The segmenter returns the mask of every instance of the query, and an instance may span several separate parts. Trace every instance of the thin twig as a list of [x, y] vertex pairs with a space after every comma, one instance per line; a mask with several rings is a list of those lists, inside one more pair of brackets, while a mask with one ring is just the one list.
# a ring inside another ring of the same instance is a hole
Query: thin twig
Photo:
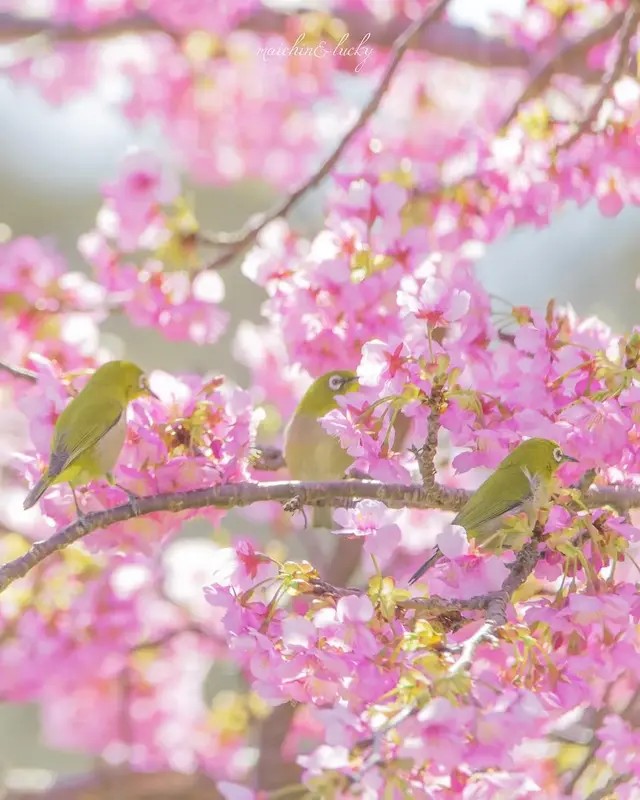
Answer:
[[379, 83], [353, 125], [346, 132], [330, 155], [312, 175], [296, 190], [283, 201], [270, 210], [259, 215], [236, 232], [200, 236], [201, 243], [228, 248], [211, 263], [207, 265], [206, 269], [217, 269], [224, 266], [253, 243], [262, 229], [277, 218], [287, 215], [309, 191], [317, 186], [331, 171], [356, 135], [376, 112], [412, 40], [432, 23], [438, 20], [450, 0], [439, 0], [436, 5], [408, 27], [393, 43], [390, 59]]
[[[269, 791], [269, 795], [289, 784], [294, 784], [300, 778], [301, 770], [299, 766], [283, 758], [282, 748], [295, 717], [296, 705], [290, 702], [276, 708], [261, 724], [258, 734], [258, 750], [259, 754], [255, 772], [256, 787], [261, 793]], [[362, 541], [337, 536], [337, 541], [327, 570], [328, 586], [335, 583], [343, 584], [349, 581], [359, 566], [362, 552]]]
[[603, 800], [611, 795], [616, 788], [621, 785], [628, 782], [633, 777], [633, 773], [626, 773], [610, 778], [604, 786], [591, 792], [584, 800]]
[[[435, 616], [445, 615], [454, 612], [486, 610], [494, 597], [493, 593], [474, 596], [465, 600], [451, 599], [444, 598], [437, 595], [431, 595], [427, 597], [416, 597], [397, 601], [397, 607], [407, 610], [415, 610]], [[328, 581], [320, 579], [309, 579], [309, 583], [312, 588], [312, 594], [320, 596], [329, 596], [337, 598], [355, 595], [360, 596], [366, 593], [366, 590], [358, 587], [346, 587], [336, 586]]]
[[557, 150], [569, 148], [585, 134], [590, 130], [596, 121], [605, 102], [609, 97], [614, 85], [622, 76], [630, 55], [630, 43], [638, 24], [639, 16], [637, 12], [630, 8], [626, 12], [620, 32], [619, 51], [614, 64], [609, 72], [604, 78], [596, 96], [584, 117], [574, 132], [564, 141], [558, 145]]
[[11, 365], [4, 362], [0, 361], [0, 371], [8, 373], [14, 377], [31, 381], [35, 381], [37, 377], [36, 373], [31, 370], [21, 367]]
[[505, 117], [500, 127], [505, 128], [515, 119], [524, 104], [535, 97], [541, 95], [551, 82], [555, 74], [562, 72], [562, 63], [579, 57], [586, 61], [586, 56], [593, 47], [610, 38], [616, 34], [623, 23], [626, 12], [620, 12], [609, 19], [603, 26], [589, 32], [580, 40], [562, 43], [556, 52], [535, 69], [522, 92]]
[[[538, 536], [542, 532], [538, 527], [532, 540], [522, 547], [499, 591], [487, 595], [482, 598], [486, 610], [484, 622], [472, 636], [464, 642], [459, 656], [446, 672], [446, 679], [450, 679], [470, 668], [477, 648], [483, 643], [491, 639], [497, 629], [507, 622], [506, 608], [513, 594], [526, 580], [533, 571], [540, 557]], [[386, 736], [405, 721], [419, 712], [422, 706], [420, 700], [408, 704], [376, 731], [370, 739], [360, 743], [360, 747], [371, 746], [372, 751], [359, 770], [355, 782], [359, 782], [365, 773], [382, 761], [381, 747]], [[472, 598], [472, 602], [481, 598]]]
[[[602, 742], [595, 732], [610, 711], [608, 704], [615, 682], [608, 685], [603, 701], [603, 706], [597, 713], [594, 720], [593, 727], [594, 731], [593, 736], [583, 759], [572, 775], [564, 789], [564, 793], [567, 797], [572, 795], [578, 783], [595, 759]], [[634, 691], [625, 707], [620, 714], [623, 719], [634, 713], [636, 705], [640, 700], [640, 687]]]
[[444, 384], [440, 381], [436, 381], [432, 388], [429, 403], [430, 413], [426, 441], [422, 448], [415, 451], [425, 491], [431, 491], [435, 488], [436, 469], [435, 464], [440, 426], [440, 418], [442, 411], [442, 405], [444, 389]]
[[183, 626], [183, 627], [169, 631], [161, 635], [154, 639], [149, 639], [142, 641], [131, 647], [129, 652], [133, 653], [151, 649], [156, 649], [161, 647], [186, 634], [193, 634], [204, 637], [208, 635], [204, 628], [196, 623]]

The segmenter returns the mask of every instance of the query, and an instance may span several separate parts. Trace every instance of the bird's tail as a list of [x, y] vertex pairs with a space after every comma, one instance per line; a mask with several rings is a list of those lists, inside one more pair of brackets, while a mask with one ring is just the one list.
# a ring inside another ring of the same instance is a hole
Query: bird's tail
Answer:
[[333, 526], [333, 521], [332, 508], [328, 506], [326, 507], [318, 507], [313, 507], [312, 522], [312, 526], [315, 528], [326, 528], [331, 530]]
[[409, 580], [409, 585], [413, 584], [429, 569], [439, 560], [444, 556], [437, 546], [436, 549], [432, 556], [413, 574]]
[[30, 490], [23, 503], [23, 509], [26, 510], [34, 506], [51, 484], [51, 479], [47, 470], [45, 472], [31, 490]]

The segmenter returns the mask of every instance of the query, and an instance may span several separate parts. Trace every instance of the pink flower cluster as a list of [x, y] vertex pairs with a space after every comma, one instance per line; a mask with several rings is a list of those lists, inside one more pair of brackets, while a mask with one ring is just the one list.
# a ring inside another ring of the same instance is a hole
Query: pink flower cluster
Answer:
[[[623, 497], [640, 492], [640, 328], [617, 334], [596, 318], [580, 318], [571, 307], [510, 307], [499, 317], [474, 268], [484, 246], [520, 226], [545, 227], [564, 207], [595, 202], [606, 217], [640, 202], [640, 82], [624, 69], [587, 130], [567, 148], [599, 89], [561, 74], [503, 124], [524, 84], [515, 71], [478, 70], [414, 50], [403, 59], [376, 115], [356, 135], [331, 174], [322, 228], [308, 239], [280, 218], [262, 229], [242, 262], [242, 274], [266, 292], [261, 323], [242, 321], [235, 334], [234, 356], [251, 374], [247, 390], [224, 378], [152, 372], [150, 382], [159, 399], [138, 399], [129, 408], [127, 440], [115, 473], [119, 483], [141, 496], [203, 489], [254, 480], [249, 458], [255, 439], [275, 446], [309, 379], [334, 368], [356, 369], [361, 384], [320, 421], [354, 458], [353, 470], [388, 483], [420, 483], [420, 449], [437, 424], [436, 480], [447, 488], [473, 489], [523, 436], [551, 437], [579, 461], [561, 466], [533, 574], [507, 603], [507, 623], [468, 654], [485, 611], [429, 611], [430, 597], [463, 601], [501, 589], [515, 554], [488, 555], [441, 509], [391, 509], [375, 498], [334, 510], [333, 553], [274, 503], [251, 507], [242, 516], [214, 507], [152, 513], [98, 530], [43, 562], [0, 594], [0, 700], [39, 704], [46, 741], [140, 769], [208, 773], [227, 800], [266, 800], [253, 775], [273, 707], [293, 702], [296, 709], [278, 755], [301, 768], [301, 780], [315, 796], [433, 800], [588, 797], [615, 778], [619, 798], [633, 800], [639, 783], [638, 592], [639, 518]], [[214, 5], [208, 0], [53, 1], [50, 27], [80, 32], [74, 41], [56, 41], [43, 53], [16, 46], [9, 76], [35, 85], [54, 104], [94, 89], [106, 75], [127, 84], [121, 110], [132, 125], [153, 119], [175, 150], [175, 170], [151, 152], [127, 152], [117, 175], [105, 183], [96, 225], [78, 243], [94, 279], [72, 272], [51, 243], [21, 236], [0, 245], [0, 360], [36, 371], [35, 382], [0, 371], [3, 412], [0, 430], [0, 559], [4, 564], [76, 517], [68, 486], [52, 486], [30, 517], [20, 511], [25, 490], [47, 464], [54, 421], [90, 371], [113, 355], [100, 345], [100, 325], [112, 309], [176, 342], [215, 343], [228, 326], [222, 276], [207, 268], [199, 222], [180, 188], [178, 168], [219, 186], [250, 177], [284, 190], [299, 185], [351, 123], [389, 60], [389, 50], [378, 46], [360, 71], [354, 56], [282, 57], [274, 53], [304, 33], [310, 41], [335, 40], [353, 14], [367, 14], [379, 31], [408, 23], [431, 4], [408, 1], [343, 0], [325, 14], [288, 15], [256, 0]], [[630, 0], [558, 4], [528, 0], [518, 18], [497, 15], [495, 32], [537, 64], [568, 31], [576, 42], [617, 13], [634, 11]], [[124, 503], [123, 490], [97, 480], [78, 492], [84, 512]], [[615, 68], [620, 33], [583, 53], [585, 76]], [[344, 552], [363, 546], [360, 561], [334, 593], [321, 587]], [[446, 556], [410, 591], [405, 580], [436, 545]], [[407, 707], [413, 711], [374, 746], [383, 758], [371, 761], [371, 737]], [[611, 506], [577, 491], [580, 481], [589, 489], [618, 491]], [[179, 537], [187, 521], [203, 520], [211, 537]], [[591, 764], [580, 773], [575, 750], [594, 748]], [[30, 3], [11, 3], [15, 16], [33, 13]], [[126, 23], [135, 29], [122, 48], [118, 31]], [[638, 35], [629, 38], [629, 64], [638, 53]], [[455, 23], [442, 17], [439, 36]], [[114, 34], [90, 40], [97, 29]]]
[[[28, 353], [34, 352], [55, 360], [68, 369], [81, 368], [90, 364], [98, 343], [98, 323], [106, 317], [104, 287], [89, 280], [81, 273], [68, 271], [66, 262], [50, 242], [29, 237], [18, 237], [0, 245], [0, 338], [3, 342], [3, 359], [8, 363], [28, 366]], [[0, 373], [0, 381], [7, 376]]]
[[97, 278], [135, 325], [156, 327], [169, 340], [187, 339], [198, 344], [215, 342], [227, 327], [228, 314], [218, 306], [224, 298], [224, 284], [218, 272], [203, 269], [196, 251], [197, 224], [179, 196], [179, 185], [176, 177], [151, 153], [135, 151], [124, 157], [121, 176], [104, 187], [105, 203], [98, 216], [96, 229], [80, 238], [80, 250], [93, 267]]
[[[127, 439], [115, 475], [117, 481], [139, 496], [199, 489], [246, 479], [248, 475], [248, 458], [254, 431], [253, 410], [247, 393], [218, 377], [207, 380], [200, 377], [186, 376], [180, 379], [160, 371], [151, 375], [151, 386], [161, 400], [141, 399], [131, 404]], [[37, 476], [46, 462], [54, 423], [69, 397], [69, 387], [52, 363], [42, 360], [38, 364], [38, 380], [24, 399], [23, 409], [29, 418], [31, 437], [36, 447], [36, 453], [20, 458], [27, 475]], [[175, 512], [159, 512], [92, 533], [85, 541], [91, 549], [142, 549], [152, 553], [181, 529], [186, 519], [204, 517], [214, 524], [219, 523], [225, 512], [214, 508]], [[100, 480], [78, 493], [83, 512], [100, 510], [128, 501], [123, 491]], [[69, 487], [63, 484], [51, 488], [42, 500], [42, 510], [58, 525], [68, 524], [77, 516]], [[80, 389], [80, 380], [73, 389]]]

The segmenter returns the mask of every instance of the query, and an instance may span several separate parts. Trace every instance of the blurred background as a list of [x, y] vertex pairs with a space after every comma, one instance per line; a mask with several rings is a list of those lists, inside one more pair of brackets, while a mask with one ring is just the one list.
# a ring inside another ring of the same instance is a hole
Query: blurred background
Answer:
[[[76, 247], [78, 237], [93, 227], [100, 201], [99, 186], [114, 175], [126, 148], [136, 144], [165, 154], [167, 145], [152, 125], [134, 129], [110, 108], [108, 96], [100, 93], [53, 108], [33, 90], [0, 77], [0, 237], [27, 235], [52, 238], [74, 270], [86, 269]], [[524, 304], [543, 309], [550, 297], [561, 303], [570, 302], [580, 315], [597, 315], [619, 332], [640, 322], [639, 297], [635, 287], [640, 265], [640, 209], [627, 209], [614, 219], [603, 218], [593, 203], [582, 209], [568, 208], [545, 230], [520, 229], [490, 247], [477, 268], [488, 290], [515, 304]], [[201, 347], [184, 343], [168, 343], [153, 331], [130, 327], [124, 316], [114, 316], [103, 329], [110, 345], [149, 369], [162, 368], [171, 371], [220, 371], [246, 386], [247, 372], [233, 360], [230, 345], [238, 322], [245, 319], [259, 321], [263, 292], [233, 267], [223, 271], [227, 294], [224, 305], [233, 317], [228, 331], [216, 345]], [[0, 768], [54, 767], [57, 772], [82, 770], [89, 761], [81, 756], [47, 750], [39, 743], [36, 710], [13, 706], [0, 707]], [[220, 190], [184, 182], [195, 198], [197, 216], [207, 230], [235, 230], [253, 213], [269, 206], [278, 196], [265, 185], [249, 182]], [[464, 0], [455, 3], [456, 12], [464, 23], [485, 26], [490, 8], [505, 7], [508, 3]], [[322, 221], [322, 192], [315, 192], [292, 218], [297, 227], [312, 234]]]

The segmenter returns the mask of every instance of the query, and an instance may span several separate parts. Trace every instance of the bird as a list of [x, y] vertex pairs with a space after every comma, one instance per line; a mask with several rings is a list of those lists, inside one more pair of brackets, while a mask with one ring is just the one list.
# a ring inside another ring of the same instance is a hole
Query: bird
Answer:
[[[338, 406], [337, 398], [359, 388], [358, 378], [354, 372], [346, 370], [338, 370], [328, 372], [314, 380], [301, 399], [284, 432], [284, 457], [292, 480], [309, 481], [329, 481], [341, 479], [354, 460], [352, 456], [341, 447], [339, 439], [327, 433], [321, 425], [319, 419]], [[316, 507], [313, 512], [313, 527], [332, 528], [332, 508]]]
[[117, 462], [126, 437], [126, 410], [129, 403], [137, 397], [148, 395], [159, 399], [149, 387], [147, 378], [140, 366], [128, 361], [114, 360], [105, 363], [96, 370], [81, 391], [69, 402], [56, 421], [48, 466], [40, 478], [27, 495], [22, 506], [26, 510], [31, 508], [52, 485], [66, 482], [70, 485], [79, 520], [84, 517], [79, 507], [75, 488], [102, 476], [126, 493], [133, 505], [138, 500], [137, 496], [115, 482], [112, 472]]
[[[479, 545], [489, 550], [500, 531], [506, 518], [524, 511], [527, 515], [529, 524], [534, 526], [539, 510], [549, 501], [552, 479], [560, 465], [568, 461], [577, 462], [575, 458], [564, 453], [559, 445], [554, 441], [542, 438], [532, 438], [522, 442], [504, 458], [493, 473], [478, 487], [452, 521], [451, 525], [459, 525], [465, 528], [469, 537], [475, 538]], [[409, 584], [413, 584], [434, 564], [443, 556], [437, 546], [435, 552], [409, 579]], [[502, 540], [494, 549], [501, 550]]]

